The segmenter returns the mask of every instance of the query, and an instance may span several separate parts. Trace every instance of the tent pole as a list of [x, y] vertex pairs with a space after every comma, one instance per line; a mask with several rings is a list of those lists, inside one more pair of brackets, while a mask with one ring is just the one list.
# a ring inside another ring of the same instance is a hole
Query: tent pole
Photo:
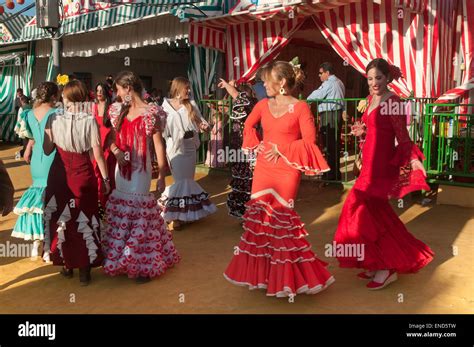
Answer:
[[54, 32], [52, 39], [52, 45], [53, 65], [53, 72], [52, 76], [55, 78], [57, 75], [61, 73], [60, 56], [61, 58], [61, 39], [59, 36], [59, 30]]

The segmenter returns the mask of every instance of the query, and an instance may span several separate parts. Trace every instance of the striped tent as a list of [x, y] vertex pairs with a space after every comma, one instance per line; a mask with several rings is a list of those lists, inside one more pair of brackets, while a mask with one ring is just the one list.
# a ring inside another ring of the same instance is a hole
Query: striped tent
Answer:
[[4, 43], [14, 42], [20, 39], [23, 27], [30, 21], [31, 21], [32, 17], [23, 15], [17, 15], [13, 16], [12, 14], [8, 13], [4, 13], [0, 15], [0, 26], [4, 26], [8, 34], [4, 33], [0, 39], [0, 44], [6, 44]]
[[55, 77], [57, 77], [57, 75], [54, 67], [54, 63], [53, 54], [51, 50], [50, 56], [49, 54], [47, 69], [45, 79], [45, 81], [49, 81], [56, 82]]
[[[106, 28], [133, 22], [171, 12], [184, 21], [194, 17], [203, 17], [222, 14], [222, 5], [224, 0], [208, 0], [196, 3], [192, 5], [180, 4], [191, 2], [182, 0], [127, 0], [112, 2], [103, 2], [92, 0], [86, 2], [79, 0], [63, 0], [64, 14], [59, 34], [68, 35], [82, 33], [97, 30], [102, 30]], [[22, 41], [36, 40], [51, 36], [46, 31], [36, 26], [36, 16], [23, 28], [22, 37]]]
[[455, 40], [455, 29], [458, 0], [419, 0], [418, 4], [411, 2], [406, 8], [406, 1], [384, 1], [379, 5], [366, 1], [328, 12], [323, 12], [313, 17], [323, 35], [340, 56], [359, 71], [365, 74], [365, 68], [372, 59], [380, 57], [401, 68], [404, 78], [393, 82], [392, 87], [399, 94], [404, 96], [427, 97], [438, 97], [455, 85], [452, 78], [453, 70], [453, 58], [456, 47], [452, 44]]
[[[312, 20], [329, 43], [342, 59], [364, 74], [366, 64], [376, 57], [384, 58], [401, 69], [404, 77], [392, 84], [393, 89], [401, 95], [421, 97], [437, 97], [455, 87], [454, 71], [456, 66], [454, 58], [462, 42], [471, 40], [461, 40], [457, 27], [469, 27], [468, 10], [472, 4], [471, 0], [311, 0], [303, 2], [288, 1], [278, 6], [260, 8], [256, 6], [243, 10], [238, 6], [227, 15], [200, 21], [191, 25], [190, 30], [191, 43], [203, 47], [209, 47], [214, 43], [217, 50], [224, 47], [227, 57], [227, 77], [243, 81], [253, 78], [258, 68], [268, 61], [276, 57], [304, 20]], [[472, 60], [472, 47], [464, 43], [462, 57], [467, 63]], [[469, 82], [469, 73], [465, 73], [464, 81]], [[465, 29], [464, 37], [468, 35], [469, 29]], [[204, 39], [211, 35], [215, 40]], [[198, 26], [201, 34], [196, 36]]]
[[273, 0], [259, 0], [258, 2], [250, 0], [242, 0], [227, 14], [219, 17], [206, 19], [201, 21], [191, 22], [189, 35], [190, 43], [198, 46], [216, 49], [226, 53], [227, 79], [236, 79], [239, 83], [247, 81], [253, 78], [258, 68], [277, 56], [282, 49], [290, 42], [291, 37], [303, 24], [308, 14], [296, 11], [299, 7], [316, 12], [336, 8], [343, 5], [360, 0], [291, 0], [284, 2], [291, 5], [282, 5], [282, 2]]
[[193, 46], [190, 46], [190, 64], [188, 68], [188, 77], [191, 83], [193, 95], [195, 100], [201, 100], [205, 96], [209, 97], [212, 91], [216, 90], [215, 82], [215, 78], [217, 71], [217, 65], [220, 53], [216, 50]]
[[14, 102], [17, 88], [22, 88], [26, 96], [31, 93], [31, 85], [34, 62], [35, 62], [34, 48], [34, 43], [20, 44], [0, 47], [0, 67], [1, 71], [0, 84], [0, 139], [4, 141], [15, 141], [15, 135], [13, 130], [16, 122], [15, 106]]
[[[474, 21], [474, 1], [463, 1], [462, 8], [458, 13], [458, 21], [461, 27], [460, 32], [457, 33], [461, 41], [460, 53], [456, 54], [454, 58], [454, 65], [462, 67], [465, 72], [463, 76], [462, 83], [461, 85], [447, 91], [435, 102], [440, 103], [447, 103], [462, 97], [462, 103], [472, 103], [474, 99], [474, 64], [473, 60], [474, 50], [474, 34], [472, 33], [472, 29]], [[457, 38], [455, 42], [460, 42]]]

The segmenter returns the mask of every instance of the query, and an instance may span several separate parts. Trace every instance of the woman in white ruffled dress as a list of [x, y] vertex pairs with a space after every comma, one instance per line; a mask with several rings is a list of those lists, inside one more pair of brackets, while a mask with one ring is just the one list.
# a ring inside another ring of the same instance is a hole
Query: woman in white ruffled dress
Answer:
[[170, 98], [165, 98], [162, 107], [168, 115], [166, 127], [163, 135], [166, 141], [166, 151], [169, 164], [174, 181], [173, 185], [167, 187], [161, 197], [160, 202], [164, 210], [163, 215], [166, 222], [173, 223], [173, 229], [177, 230], [185, 223], [199, 220], [217, 211], [216, 207], [209, 199], [209, 195], [194, 179], [196, 163], [196, 152], [200, 145], [199, 132], [204, 131], [209, 131], [209, 125], [202, 116], [195, 102], [189, 100], [190, 92], [190, 84], [188, 80], [178, 76], [172, 82], [170, 92]]

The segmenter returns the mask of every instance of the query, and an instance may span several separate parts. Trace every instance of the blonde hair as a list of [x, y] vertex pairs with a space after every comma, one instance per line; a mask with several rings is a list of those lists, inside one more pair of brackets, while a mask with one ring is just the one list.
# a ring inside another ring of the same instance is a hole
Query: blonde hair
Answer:
[[[189, 80], [183, 77], [177, 77], [172, 80], [170, 88], [170, 98], [175, 98], [179, 95], [182, 95], [187, 92], [187, 90], [190, 86]], [[201, 119], [198, 116], [194, 108], [189, 99], [184, 99], [180, 101], [187, 108], [188, 114], [189, 119], [199, 125], [201, 123]]]
[[291, 91], [297, 86], [302, 85], [304, 81], [305, 77], [303, 70], [300, 67], [294, 66], [288, 62], [284, 61], [275, 61], [270, 63], [262, 68], [261, 75], [264, 81], [270, 78], [273, 71], [277, 81], [281, 81], [284, 77], [286, 80], [286, 87]]

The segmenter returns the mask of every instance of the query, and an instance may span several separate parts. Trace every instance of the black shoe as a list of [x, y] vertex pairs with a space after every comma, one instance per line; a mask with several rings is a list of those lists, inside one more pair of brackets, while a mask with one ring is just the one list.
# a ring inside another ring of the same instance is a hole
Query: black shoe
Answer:
[[69, 279], [73, 277], [73, 269], [68, 269], [64, 267], [63, 267], [61, 271], [60, 270], [60, 274], [64, 276], [65, 278], [69, 278]]
[[80, 281], [80, 285], [83, 286], [88, 286], [91, 280], [91, 276], [90, 271], [91, 271], [90, 267], [86, 267], [88, 268], [83, 268], [79, 269]]

